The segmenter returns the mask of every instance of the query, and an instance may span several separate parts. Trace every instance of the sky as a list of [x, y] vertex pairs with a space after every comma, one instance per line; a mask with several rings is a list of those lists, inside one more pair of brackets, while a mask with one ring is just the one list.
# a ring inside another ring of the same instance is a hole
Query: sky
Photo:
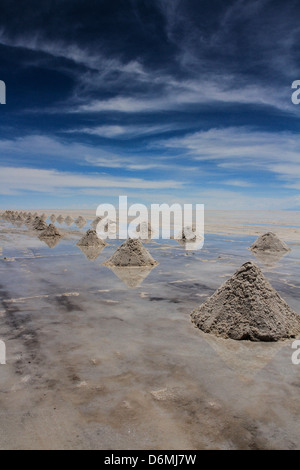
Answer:
[[93, 209], [103, 202], [117, 204], [119, 195], [127, 195], [131, 203], [199, 203], [210, 209], [267, 210], [300, 210], [300, 105], [292, 104], [292, 82], [300, 79], [300, 4], [299, 0], [157, 0], [29, 0], [23, 2], [12, 0], [0, 0], [0, 79], [6, 83], [6, 105], [0, 105], [0, 209], [56, 208]]

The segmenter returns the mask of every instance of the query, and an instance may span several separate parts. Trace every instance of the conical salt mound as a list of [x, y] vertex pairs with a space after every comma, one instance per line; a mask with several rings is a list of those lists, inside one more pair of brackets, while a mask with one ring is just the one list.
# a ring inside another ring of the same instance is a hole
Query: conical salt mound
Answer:
[[88, 230], [86, 234], [81, 239], [77, 244], [77, 246], [86, 247], [102, 247], [106, 246], [106, 244], [103, 240], [99, 239], [97, 235], [96, 230]]
[[250, 249], [254, 252], [258, 252], [259, 251], [277, 253], [290, 251], [290, 248], [282, 241], [281, 241], [277, 235], [271, 232], [268, 232], [257, 239], [255, 243], [251, 245]]
[[45, 231], [47, 229], [48, 225], [48, 224], [43, 221], [42, 219], [37, 219], [39, 220], [35, 220], [32, 226], [36, 231]]
[[26, 225], [30, 225], [33, 221], [34, 219], [32, 215], [30, 215], [26, 218], [25, 223]]
[[56, 221], [56, 216], [53, 214], [52, 214], [49, 219], [50, 219], [52, 223], [55, 223]]
[[196, 230], [196, 227], [194, 226], [185, 226], [180, 233], [175, 236], [175, 239], [178, 240], [185, 242], [188, 241], [192, 241], [196, 240], [199, 236], [199, 235]]
[[60, 224], [62, 224], [64, 221], [65, 220], [63, 216], [61, 215], [59, 215], [57, 219], [57, 222]]
[[274, 289], [263, 275], [260, 269], [252, 263], [246, 263], [203, 304], [191, 313], [192, 322], [205, 333], [210, 333], [227, 338], [238, 340], [265, 341], [276, 341], [287, 338], [292, 338], [300, 334], [300, 316], [293, 312], [287, 304]]
[[91, 224], [91, 226], [95, 229], [96, 229], [98, 224], [102, 219], [102, 217], [96, 217], [96, 218]]
[[85, 218], [81, 216], [80, 216], [75, 220], [75, 224], [76, 224], [78, 228], [83, 228], [86, 224], [87, 222]]
[[150, 223], [146, 222], [141, 222], [136, 228], [136, 233], [140, 234], [140, 238], [146, 240], [147, 240], [151, 239], [154, 233], [154, 231], [152, 228]]
[[142, 242], [138, 239], [128, 239], [119, 247], [109, 260], [107, 260], [103, 265], [110, 266], [121, 266], [125, 267], [132, 266], [154, 266], [158, 264], [153, 258], [147, 249], [143, 246]]
[[69, 216], [67, 216], [65, 220], [66, 225], [71, 226], [73, 224], [74, 220]]
[[41, 233], [40, 238], [58, 238], [62, 237], [62, 234], [60, 232], [54, 225], [51, 224]]

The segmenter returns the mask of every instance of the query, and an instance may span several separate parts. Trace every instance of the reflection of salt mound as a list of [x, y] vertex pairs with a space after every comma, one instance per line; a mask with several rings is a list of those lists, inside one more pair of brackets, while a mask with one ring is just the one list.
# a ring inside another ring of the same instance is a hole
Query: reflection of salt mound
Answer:
[[136, 267], [138, 266], [130, 267], [118, 267], [114, 266], [114, 267], [110, 266], [109, 269], [123, 282], [130, 288], [134, 288], [139, 287], [146, 278], [155, 267], [156, 266], [150, 266]]
[[270, 362], [282, 348], [285, 343], [280, 342], [264, 343], [237, 341], [222, 338], [202, 333], [202, 337], [208, 344], [218, 355], [221, 361], [225, 363], [229, 369], [234, 370], [236, 374], [242, 378], [251, 379]]
[[54, 225], [50, 224], [39, 236], [39, 239], [45, 242], [50, 248], [54, 248], [59, 242], [62, 237], [62, 235], [60, 232]]
[[106, 244], [103, 240], [99, 239], [97, 235], [96, 230], [88, 230], [87, 232], [77, 244], [77, 246], [82, 247], [104, 247], [107, 245]]
[[65, 222], [67, 226], [71, 226], [73, 224], [74, 220], [69, 216], [67, 216], [65, 220]]
[[281, 339], [294, 337], [300, 334], [300, 316], [293, 312], [287, 304], [273, 288], [263, 275], [260, 269], [250, 262], [244, 265], [203, 304], [191, 313], [192, 322], [205, 333], [212, 333], [216, 335], [237, 340], [266, 341], [277, 341]]
[[99, 256], [102, 252], [105, 247], [105, 245], [101, 246], [94, 246], [96, 247], [90, 246], [78, 246], [79, 248], [86, 257], [87, 259], [91, 261], [95, 261]]
[[61, 215], [59, 215], [56, 221], [60, 224], [62, 224], [64, 221], [65, 220], [63, 216]]
[[121, 266], [125, 267], [132, 266], [154, 266], [158, 264], [153, 258], [147, 249], [143, 246], [142, 242], [138, 239], [128, 239], [119, 247], [109, 260], [107, 260], [103, 265], [110, 266]]
[[60, 241], [61, 239], [61, 237], [51, 238], [43, 237], [39, 237], [41, 241], [42, 241], [48, 245], [48, 247], [52, 249], [55, 248]]
[[279, 253], [273, 252], [253, 251], [254, 254], [258, 261], [268, 267], [274, 267], [283, 257], [287, 255], [288, 252], [277, 252]]
[[268, 232], [257, 239], [255, 243], [254, 242], [250, 248], [253, 252], [257, 252], [262, 251], [262, 252], [283, 253], [290, 251], [290, 249], [284, 242], [279, 239], [277, 235], [271, 232]]
[[51, 222], [54, 223], [56, 222], [56, 216], [53, 214], [52, 214], [49, 219], [50, 219]]

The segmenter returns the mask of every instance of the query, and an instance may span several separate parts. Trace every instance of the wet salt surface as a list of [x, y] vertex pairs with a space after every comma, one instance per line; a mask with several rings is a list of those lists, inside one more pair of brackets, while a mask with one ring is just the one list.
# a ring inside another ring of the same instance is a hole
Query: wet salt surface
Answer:
[[196, 252], [187, 252], [175, 241], [145, 243], [151, 254], [160, 264], [152, 270], [139, 287], [131, 289], [109, 269], [101, 265], [115, 251], [120, 242], [110, 242], [95, 261], [89, 261], [76, 245], [76, 240], [63, 240], [52, 250], [35, 237], [13, 227], [10, 233], [0, 232], [1, 257], [0, 262], [0, 337], [7, 345], [7, 366], [0, 366], [0, 447], [5, 448], [204, 449], [300, 448], [299, 367], [291, 363], [291, 341], [273, 344], [242, 342], [221, 339], [206, 335], [194, 328], [189, 318], [190, 311], [204, 301], [246, 261], [255, 260], [272, 284], [295, 311], [300, 312], [300, 245], [291, 245], [292, 251], [274, 265], [258, 261], [248, 249], [255, 237], [207, 236], [204, 249]]

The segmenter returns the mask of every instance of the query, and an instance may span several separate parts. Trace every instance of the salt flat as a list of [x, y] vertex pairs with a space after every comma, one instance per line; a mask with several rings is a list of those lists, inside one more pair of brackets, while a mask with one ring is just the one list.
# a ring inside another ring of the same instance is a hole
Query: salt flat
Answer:
[[[134, 289], [135, 278], [126, 282], [102, 264], [114, 253], [120, 242], [111, 240], [94, 261], [90, 261], [76, 245], [88, 226], [81, 229], [63, 224], [57, 225], [66, 235], [52, 250], [25, 227], [19, 228], [0, 220], [0, 337], [7, 345], [7, 365], [0, 367], [0, 449], [253, 449], [300, 449], [299, 366], [291, 364], [292, 342], [262, 343], [227, 340], [203, 333], [190, 322], [190, 312], [204, 301], [245, 262], [252, 261], [258, 265], [272, 285], [296, 312], [300, 313], [300, 261], [299, 214], [288, 212], [262, 214], [224, 213], [207, 213], [206, 237], [204, 249], [188, 253], [174, 240], [149, 242], [144, 244], [159, 265], [141, 275]], [[272, 227], [293, 249], [280, 259], [267, 263], [247, 250], [257, 236]], [[81, 215], [92, 222], [94, 213], [51, 210], [46, 214]]]

